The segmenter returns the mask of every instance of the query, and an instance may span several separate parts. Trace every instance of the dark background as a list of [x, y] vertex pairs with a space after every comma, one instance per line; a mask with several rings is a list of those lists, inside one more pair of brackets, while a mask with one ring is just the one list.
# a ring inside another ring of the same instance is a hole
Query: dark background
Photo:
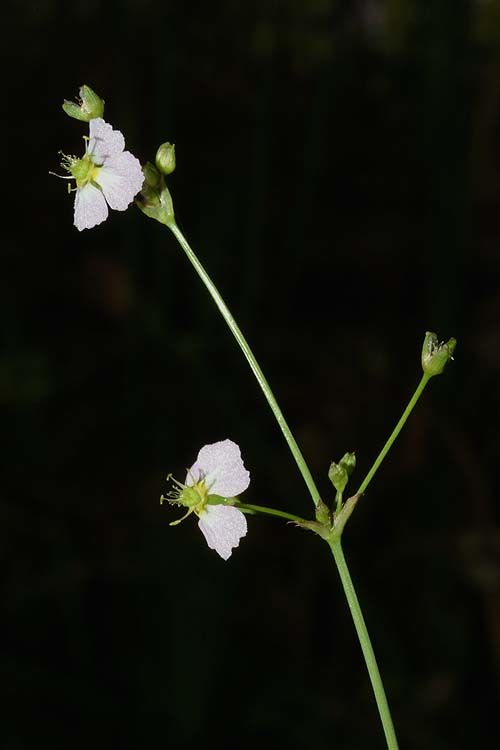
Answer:
[[58, 150], [81, 155], [87, 126], [65, 116], [60, 106], [86, 82], [106, 99], [105, 118], [125, 134], [127, 147], [144, 163], [165, 139], [176, 143], [178, 167], [170, 182], [179, 224], [209, 270], [253, 347], [326, 499], [331, 498], [327, 466], [349, 449], [358, 453], [358, 485], [398, 418], [420, 377], [420, 348], [426, 329], [459, 339], [454, 363], [432, 383], [348, 526], [344, 546], [382, 671], [401, 745], [405, 750], [493, 747], [498, 731], [500, 659], [500, 550], [498, 484], [500, 200], [500, 1], [220, 0], [206, 4], [160, 0], [7, 2], [3, 28], [4, 109], [0, 384], [3, 468], [0, 531], [4, 585], [0, 746], [5, 750], [107, 747], [216, 747], [384, 748], [384, 742], [364, 665], [332, 559], [319, 538], [274, 519], [250, 518], [248, 534], [227, 564], [206, 547], [194, 520], [169, 528], [177, 512], [159, 504], [168, 471], [181, 479], [202, 445], [228, 437], [239, 443], [253, 479], [245, 500], [312, 516], [307, 490], [245, 361], [171, 234], [133, 208], [82, 234], [72, 226], [73, 198], [49, 170], [58, 171]]

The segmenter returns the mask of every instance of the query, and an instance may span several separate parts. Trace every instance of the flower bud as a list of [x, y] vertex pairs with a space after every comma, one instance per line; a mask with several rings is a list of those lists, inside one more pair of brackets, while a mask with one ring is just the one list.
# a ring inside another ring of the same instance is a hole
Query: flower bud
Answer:
[[329, 469], [328, 476], [334, 487], [338, 492], [342, 493], [347, 485], [350, 476], [355, 468], [356, 462], [355, 453], [346, 453], [338, 463], [332, 462]]
[[315, 513], [316, 521], [321, 524], [326, 524], [331, 525], [331, 517], [330, 510], [326, 504], [321, 500], [320, 500]]
[[156, 167], [150, 162], [146, 162], [142, 168], [144, 179], [139, 198], [136, 201], [143, 211], [145, 208], [158, 209], [161, 203], [161, 192], [163, 185], [163, 179]]
[[161, 184], [161, 176], [157, 168], [150, 162], [146, 162], [143, 167], [143, 172], [145, 180], [143, 187], [147, 187], [146, 186], [155, 190], [159, 188]]
[[168, 142], [161, 144], [157, 151], [155, 160], [156, 166], [163, 175], [171, 174], [175, 169], [176, 165], [175, 150], [175, 145]]
[[356, 465], [356, 457], [354, 452], [346, 452], [340, 461], [340, 465], [344, 467], [349, 477], [350, 477], [354, 470]]
[[456, 339], [452, 338], [447, 342], [439, 342], [436, 334], [432, 332], [426, 332], [425, 338], [423, 343], [421, 360], [424, 373], [431, 377], [442, 373], [447, 362], [453, 358], [453, 354], [456, 347]]
[[102, 117], [104, 112], [104, 102], [90, 87], [83, 85], [79, 91], [80, 100], [78, 104], [65, 100], [62, 107], [67, 115], [76, 119], [87, 122], [93, 119]]
[[[150, 171], [144, 183], [140, 193], [136, 199], [136, 204], [145, 215], [167, 226], [172, 226], [175, 222], [175, 218], [172, 199], [168, 189], [164, 184], [163, 176], [160, 176], [160, 184], [158, 188], [151, 187], [148, 181], [149, 177], [152, 173]], [[146, 164], [142, 171], [146, 174]], [[150, 166], [154, 170], [153, 164]]]

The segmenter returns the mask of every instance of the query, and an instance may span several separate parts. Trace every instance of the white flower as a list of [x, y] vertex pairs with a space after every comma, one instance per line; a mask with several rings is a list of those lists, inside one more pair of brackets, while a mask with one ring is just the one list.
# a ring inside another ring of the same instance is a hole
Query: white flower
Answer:
[[[218, 495], [225, 498], [236, 497], [248, 488], [250, 481], [250, 476], [243, 463], [238, 445], [227, 439], [203, 447], [199, 452], [197, 460], [189, 470], [186, 479], [186, 486], [192, 486], [203, 481], [209, 495]], [[216, 505], [204, 504], [198, 512], [199, 518], [198, 525], [204, 535], [209, 547], [215, 550], [225, 561], [229, 558], [233, 548], [238, 546], [240, 539], [247, 534], [247, 522], [244, 514], [234, 506], [220, 504]]]
[[197, 459], [187, 473], [185, 484], [176, 483], [179, 489], [170, 494], [171, 502], [189, 507], [185, 517], [193, 512], [199, 517], [198, 525], [204, 535], [209, 547], [214, 550], [225, 560], [229, 559], [233, 548], [237, 547], [241, 538], [247, 534], [247, 524], [245, 516], [236, 506], [219, 503], [215, 504], [210, 502], [210, 497], [215, 495], [221, 498], [233, 498], [246, 490], [250, 482], [250, 476], [243, 463], [239, 447], [232, 441], [227, 439], [203, 447], [199, 452]]
[[140, 163], [129, 151], [124, 151], [125, 143], [122, 133], [114, 129], [101, 118], [94, 118], [89, 123], [90, 136], [88, 140], [84, 157], [80, 159], [66, 157], [66, 167], [77, 182], [74, 210], [74, 224], [78, 230], [89, 229], [105, 221], [108, 215], [108, 207], [121, 212], [127, 208], [142, 187], [144, 177]]

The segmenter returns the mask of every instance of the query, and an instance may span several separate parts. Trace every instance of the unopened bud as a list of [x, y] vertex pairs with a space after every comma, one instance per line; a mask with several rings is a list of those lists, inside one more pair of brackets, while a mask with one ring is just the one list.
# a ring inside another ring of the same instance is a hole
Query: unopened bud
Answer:
[[317, 522], [321, 524], [331, 524], [331, 516], [329, 507], [321, 500], [320, 500], [316, 508], [316, 512], [315, 513]]
[[176, 166], [175, 145], [168, 142], [165, 142], [158, 148], [155, 160], [156, 166], [160, 172], [164, 175], [170, 174], [174, 171]]
[[146, 162], [142, 168], [145, 180], [143, 186], [151, 189], [156, 190], [160, 188], [162, 180], [161, 175], [157, 168], [150, 162]]
[[332, 462], [329, 469], [328, 476], [337, 492], [343, 493], [356, 464], [355, 453], [346, 453], [338, 463]]
[[[137, 206], [141, 209], [146, 216], [150, 217], [167, 226], [172, 226], [175, 222], [175, 218], [172, 199], [168, 188], [165, 186], [163, 176], [159, 175], [160, 181], [158, 187], [152, 187], [149, 180], [154, 180], [154, 173], [155, 167], [148, 163], [142, 168], [146, 178], [141, 191], [135, 201]], [[147, 169], [148, 165], [151, 169]]]

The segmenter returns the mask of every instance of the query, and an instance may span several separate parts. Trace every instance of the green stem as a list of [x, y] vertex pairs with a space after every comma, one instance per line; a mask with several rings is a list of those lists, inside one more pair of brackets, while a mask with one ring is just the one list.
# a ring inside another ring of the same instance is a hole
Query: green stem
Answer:
[[243, 512], [254, 513], [260, 513], [275, 516], [299, 523], [305, 522], [307, 520], [292, 514], [269, 507], [244, 503], [239, 503], [233, 507], [236, 507]]
[[175, 222], [167, 225], [174, 235], [203, 283], [207, 289], [218, 308], [251, 367], [256, 379], [268, 402], [300, 471], [316, 507], [319, 505], [321, 497], [303, 456], [292, 434], [270, 387], [250, 347], [212, 280], [191, 248]]
[[422, 393], [430, 378], [428, 374], [424, 373], [420, 382], [397, 424], [360, 486], [356, 494], [363, 494], [368, 486], [401, 430]]
[[[242, 333], [214, 284], [174, 221], [167, 225], [174, 235], [216, 304], [247, 360], [270, 406], [307, 486], [315, 505], [318, 507], [321, 501], [320, 495], [300, 450], [286, 422], [269, 385], [255, 357]], [[386, 738], [388, 750], [397, 750], [398, 746], [384, 689], [365, 623], [343, 553], [339, 536], [328, 541], [340, 576], [366, 663]], [[422, 380], [399, 422], [361, 486], [360, 493], [365, 490], [394, 441], [426, 384], [428, 377], [424, 376]], [[285, 512], [262, 506], [241, 504], [237, 506], [244, 512], [269, 514], [297, 522], [305, 520]]]
[[388, 750], [398, 750], [398, 744], [391, 715], [381, 677], [366, 625], [361, 610], [341, 545], [341, 541], [338, 537], [335, 541], [329, 542], [348, 603], [359, 640], [369, 675], [387, 743]]

